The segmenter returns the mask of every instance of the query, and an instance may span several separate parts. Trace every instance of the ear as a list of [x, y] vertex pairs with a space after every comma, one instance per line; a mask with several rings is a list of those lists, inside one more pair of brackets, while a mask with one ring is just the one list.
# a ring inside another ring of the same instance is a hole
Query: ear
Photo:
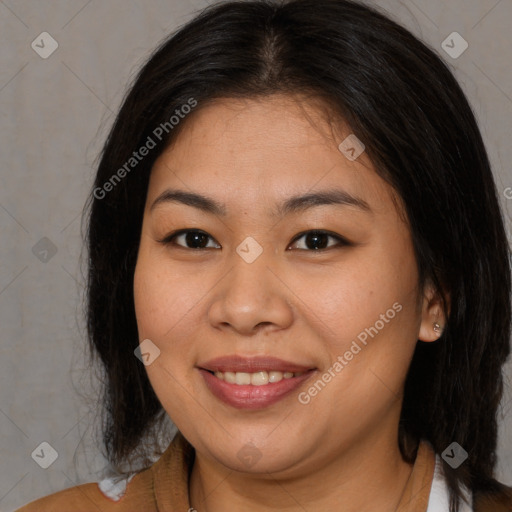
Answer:
[[[421, 315], [422, 315], [418, 339], [424, 342], [432, 342], [437, 340], [441, 337], [447, 322], [447, 319], [443, 310], [443, 304], [440, 293], [436, 291], [432, 283], [430, 283], [425, 286]], [[449, 296], [445, 292], [446, 299], [448, 302], [447, 307], [448, 313], [450, 308], [449, 301]]]

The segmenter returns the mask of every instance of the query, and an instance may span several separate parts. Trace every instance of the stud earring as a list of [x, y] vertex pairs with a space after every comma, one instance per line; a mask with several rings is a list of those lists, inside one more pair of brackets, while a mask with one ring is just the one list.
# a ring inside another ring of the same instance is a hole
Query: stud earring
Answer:
[[441, 328], [440, 324], [436, 322], [434, 322], [433, 325], [433, 330], [437, 333], [439, 333]]

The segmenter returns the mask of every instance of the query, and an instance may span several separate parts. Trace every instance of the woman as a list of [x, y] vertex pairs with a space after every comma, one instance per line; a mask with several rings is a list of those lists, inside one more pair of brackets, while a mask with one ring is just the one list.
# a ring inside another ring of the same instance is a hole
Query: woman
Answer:
[[[158, 49], [141, 71], [123, 105], [103, 151], [91, 199], [88, 240], [90, 255], [88, 321], [91, 342], [106, 370], [104, 450], [118, 468], [145, 454], [147, 469], [65, 490], [27, 505], [22, 511], [92, 510], [115, 511], [321, 510], [412, 512], [512, 510], [512, 490], [495, 481], [497, 409], [502, 393], [502, 367], [510, 351], [510, 271], [508, 245], [488, 158], [473, 113], [459, 85], [438, 56], [406, 30], [369, 7], [348, 0], [298, 0], [282, 3], [266, 1], [229, 2], [208, 8]], [[163, 419], [170, 417], [179, 431], [157, 462], [151, 457]]]

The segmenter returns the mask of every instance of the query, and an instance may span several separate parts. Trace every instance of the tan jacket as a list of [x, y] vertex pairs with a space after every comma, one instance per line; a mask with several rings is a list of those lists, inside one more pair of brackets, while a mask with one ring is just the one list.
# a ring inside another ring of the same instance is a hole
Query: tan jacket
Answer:
[[[96, 483], [89, 483], [67, 489], [37, 500], [17, 510], [17, 512], [192, 512], [188, 496], [188, 480], [194, 457], [194, 449], [179, 431], [158, 461], [147, 469], [135, 475], [128, 485], [124, 496], [117, 502], [109, 499], [100, 491]], [[428, 443], [421, 442], [409, 481], [396, 512], [426, 512], [435, 468], [435, 454]], [[504, 487], [503, 493], [496, 495], [475, 496], [475, 512], [512, 512], [512, 490]]]

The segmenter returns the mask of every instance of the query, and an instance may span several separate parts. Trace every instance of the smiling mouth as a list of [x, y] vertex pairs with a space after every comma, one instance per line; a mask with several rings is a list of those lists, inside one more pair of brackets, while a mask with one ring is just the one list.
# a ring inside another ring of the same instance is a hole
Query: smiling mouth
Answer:
[[229, 372], [213, 371], [207, 370], [211, 374], [218, 378], [218, 379], [226, 382], [230, 384], [243, 385], [263, 386], [279, 382], [284, 379], [288, 379], [302, 376], [305, 372], [292, 372], [270, 371], [260, 371], [252, 373], [244, 372]]
[[231, 354], [200, 362], [196, 366], [208, 389], [217, 399], [235, 408], [249, 410], [262, 409], [275, 404], [291, 394], [308, 381], [317, 371], [316, 366], [310, 363], [288, 360], [268, 355], [246, 356], [239, 354]]
[[294, 372], [273, 370], [265, 370], [254, 372], [233, 372], [198, 368], [209, 391], [218, 399], [234, 408], [252, 410], [263, 409], [277, 403], [294, 392], [314, 375], [316, 370], [312, 369]]

